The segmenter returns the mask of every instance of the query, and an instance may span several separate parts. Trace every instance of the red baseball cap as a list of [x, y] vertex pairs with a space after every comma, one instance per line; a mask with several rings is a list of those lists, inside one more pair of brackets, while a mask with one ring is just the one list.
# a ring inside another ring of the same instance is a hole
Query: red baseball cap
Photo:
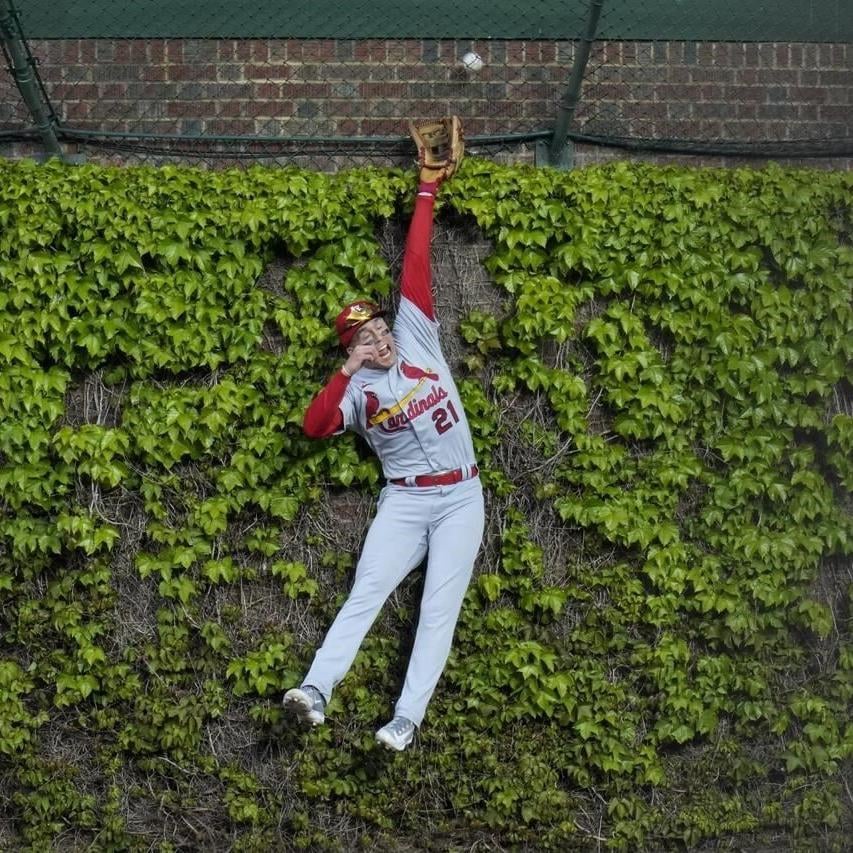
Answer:
[[335, 322], [335, 327], [341, 346], [347, 347], [360, 327], [373, 318], [386, 315], [387, 312], [374, 303], [366, 300], [358, 300], [345, 306], [338, 315]]

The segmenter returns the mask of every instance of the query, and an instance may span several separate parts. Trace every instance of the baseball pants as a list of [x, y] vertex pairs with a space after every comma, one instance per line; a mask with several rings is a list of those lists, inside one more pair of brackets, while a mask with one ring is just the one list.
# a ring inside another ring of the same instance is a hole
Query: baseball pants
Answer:
[[303, 683], [317, 688], [328, 702], [335, 686], [347, 673], [365, 636], [388, 597], [411, 571], [428, 555], [419, 621], [404, 684], [394, 712], [420, 725], [450, 651], [454, 630], [482, 538], [484, 523], [483, 487], [477, 477], [451, 485], [427, 488], [386, 485], [381, 492], [376, 516], [369, 530], [357, 567], [353, 587], [316, 654]]

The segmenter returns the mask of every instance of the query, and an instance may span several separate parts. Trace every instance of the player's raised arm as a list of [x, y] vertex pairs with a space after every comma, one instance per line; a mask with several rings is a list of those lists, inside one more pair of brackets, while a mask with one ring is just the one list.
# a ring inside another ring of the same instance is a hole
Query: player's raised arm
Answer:
[[436, 182], [420, 182], [414, 210], [407, 237], [401, 276], [401, 295], [413, 303], [431, 320], [435, 320], [431, 282], [430, 246], [433, 226], [433, 208], [437, 186]]
[[419, 186], [413, 215], [408, 232], [401, 278], [401, 294], [413, 303], [431, 320], [435, 319], [431, 285], [430, 246], [432, 233], [434, 200], [439, 184], [453, 174], [461, 161], [464, 151], [464, 142], [461, 125], [457, 116], [419, 125], [410, 124], [410, 131], [418, 150]]

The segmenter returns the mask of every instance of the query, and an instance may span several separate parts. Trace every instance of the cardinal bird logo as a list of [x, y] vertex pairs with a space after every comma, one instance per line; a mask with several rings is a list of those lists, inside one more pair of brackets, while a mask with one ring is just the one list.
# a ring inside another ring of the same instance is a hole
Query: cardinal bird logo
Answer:
[[371, 391], [365, 391], [366, 403], [365, 410], [368, 427], [372, 426], [372, 422], [379, 411], [380, 407], [379, 399], [375, 393]]
[[402, 360], [400, 367], [401, 371], [406, 378], [413, 380], [417, 380], [428, 379], [436, 382], [440, 380], [438, 374], [429, 369], [424, 369], [411, 365]]

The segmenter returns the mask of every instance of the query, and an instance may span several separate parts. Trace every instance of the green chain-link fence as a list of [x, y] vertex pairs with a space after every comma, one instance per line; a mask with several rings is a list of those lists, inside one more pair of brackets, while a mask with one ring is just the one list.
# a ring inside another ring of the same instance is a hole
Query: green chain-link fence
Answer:
[[[11, 24], [3, 29], [8, 72], [0, 77], [0, 142], [45, 140], [13, 77], [16, 44], [27, 53], [53, 131], [67, 151], [81, 150], [89, 156], [152, 160], [193, 157], [230, 162], [263, 158], [326, 168], [363, 162], [402, 162], [409, 154], [404, 132], [406, 118], [455, 113], [462, 117], [474, 152], [534, 157], [541, 162], [567, 162], [572, 142], [650, 150], [769, 156], [846, 157], [852, 154], [853, 16], [845, 14], [844, 1], [805, 5], [797, 0], [746, 4], [739, 0], [701, 2], [604, 0], [452, 3], [398, 4], [383, 0], [346, 6], [327, 0], [298, 5], [267, 1], [247, 6], [215, 0], [175, 4], [159, 0], [134, 4], [92, 0], [57, 10], [52, 0], [32, 0], [12, 14], [14, 0], [0, 0]], [[467, 68], [462, 59], [472, 52], [482, 59]]]

